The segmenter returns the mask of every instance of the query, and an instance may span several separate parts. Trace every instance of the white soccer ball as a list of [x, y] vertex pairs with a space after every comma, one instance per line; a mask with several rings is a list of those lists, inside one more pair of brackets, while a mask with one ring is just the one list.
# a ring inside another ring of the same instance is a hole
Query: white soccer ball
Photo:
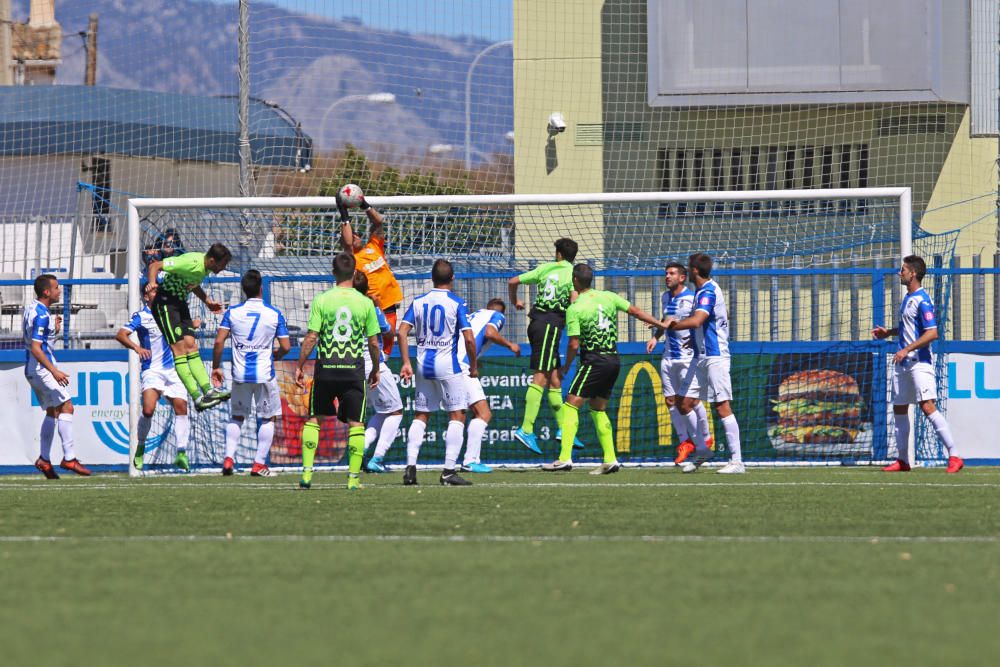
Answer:
[[364, 194], [360, 187], [354, 184], [347, 184], [342, 187], [339, 192], [341, 202], [349, 208], [354, 208], [359, 206], [363, 200]]

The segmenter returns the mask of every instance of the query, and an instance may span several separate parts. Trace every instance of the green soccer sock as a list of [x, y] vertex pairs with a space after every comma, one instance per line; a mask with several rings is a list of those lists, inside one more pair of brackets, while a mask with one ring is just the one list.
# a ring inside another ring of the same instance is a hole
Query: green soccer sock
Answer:
[[568, 462], [572, 460], [573, 443], [579, 428], [579, 408], [569, 403], [564, 403], [561, 410], [562, 416], [562, 431], [561, 446], [559, 460], [561, 461]]
[[302, 433], [302, 449], [303, 471], [302, 480], [307, 483], [311, 483], [314, 461], [319, 442], [320, 432], [320, 424], [310, 421], [303, 426]]
[[174, 364], [175, 370], [182, 383], [190, 395], [195, 399], [199, 398], [203, 394], [195, 378], [192, 376], [187, 356], [176, 355], [174, 359]]
[[561, 410], [563, 403], [562, 390], [557, 388], [552, 388], [550, 387], [547, 392], [548, 401], [556, 420], [557, 424], [561, 429]]
[[204, 365], [198, 352], [194, 352], [187, 355], [190, 373], [193, 378], [200, 388], [202, 393], [207, 393], [212, 389], [212, 385]]
[[348, 451], [349, 453], [349, 473], [355, 476], [360, 473], [365, 445], [364, 441], [365, 437], [365, 426], [354, 426], [349, 429]]
[[603, 453], [604, 459], [604, 463], [614, 463], [616, 460], [616, 454], [613, 441], [613, 433], [611, 421], [605, 411], [598, 411], [591, 409], [591, 415]]
[[543, 393], [543, 388], [531, 382], [527, 390], [525, 401], [525, 410], [521, 429], [525, 432], [530, 434], [533, 433], [534, 423], [539, 412]]

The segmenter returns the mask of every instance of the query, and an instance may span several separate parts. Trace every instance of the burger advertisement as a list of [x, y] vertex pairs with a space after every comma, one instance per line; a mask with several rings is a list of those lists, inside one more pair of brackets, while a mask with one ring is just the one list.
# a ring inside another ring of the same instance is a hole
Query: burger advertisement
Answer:
[[795, 358], [783, 359], [772, 367], [772, 377], [768, 434], [773, 447], [781, 453], [800, 455], [814, 454], [835, 455], [869, 455], [872, 449], [871, 419], [869, 412], [870, 401], [862, 392], [862, 387], [870, 387], [871, 368], [864, 355], [845, 355], [824, 360], [824, 365], [834, 367], [816, 369], [816, 358], [810, 359], [812, 368], [797, 371]]

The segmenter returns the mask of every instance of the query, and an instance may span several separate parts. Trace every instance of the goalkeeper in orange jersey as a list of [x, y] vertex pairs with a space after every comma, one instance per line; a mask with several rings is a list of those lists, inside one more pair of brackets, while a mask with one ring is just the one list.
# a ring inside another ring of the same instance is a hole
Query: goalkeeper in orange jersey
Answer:
[[[359, 207], [365, 212], [370, 223], [369, 236], [367, 243], [352, 229], [347, 206], [342, 200], [339, 190], [336, 197], [342, 225], [341, 241], [345, 251], [352, 253], [357, 264], [357, 269], [366, 275], [369, 288], [369, 295], [382, 310], [394, 334], [396, 330], [397, 310], [403, 299], [402, 290], [388, 263], [385, 252], [386, 240], [382, 215], [361, 196]], [[383, 348], [386, 355], [392, 354], [394, 336], [387, 336], [384, 340]]]

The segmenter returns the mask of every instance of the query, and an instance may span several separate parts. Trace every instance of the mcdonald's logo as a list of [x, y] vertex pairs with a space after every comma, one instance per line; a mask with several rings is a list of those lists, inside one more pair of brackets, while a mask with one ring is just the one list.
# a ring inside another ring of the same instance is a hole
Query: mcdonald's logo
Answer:
[[[617, 452], [630, 452], [632, 431], [632, 412], [636, 382], [641, 372], [649, 378], [651, 385], [652, 400], [656, 410], [656, 431], [653, 435], [657, 444], [664, 447], [672, 445], [672, 424], [669, 409], [662, 395], [662, 385], [658, 368], [646, 361], [639, 361], [632, 366], [625, 379], [617, 415]], [[714, 422], [709, 418], [710, 433], [714, 436]], [[640, 399], [640, 408], [647, 404]], [[710, 405], [706, 403], [706, 409], [711, 410]]]

